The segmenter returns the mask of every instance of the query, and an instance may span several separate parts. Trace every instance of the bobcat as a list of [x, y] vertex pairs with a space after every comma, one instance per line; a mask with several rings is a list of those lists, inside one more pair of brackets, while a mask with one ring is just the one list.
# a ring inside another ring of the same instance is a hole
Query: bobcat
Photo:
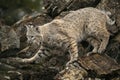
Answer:
[[[114, 20], [113, 22], [109, 17], [108, 14], [103, 11], [96, 9], [97, 8], [87, 7], [89, 8], [85, 8], [74, 11], [71, 12], [61, 19], [55, 19], [52, 21], [48, 23], [41, 26], [33, 27], [35, 26], [28, 24], [27, 26], [26, 24], [27, 30], [27, 31], [26, 35], [29, 43], [37, 43], [41, 45], [41, 46], [45, 45], [59, 47], [63, 47], [61, 48], [66, 49], [69, 51], [70, 55], [70, 59], [68, 63], [67, 64], [71, 63], [77, 60], [78, 58], [78, 42], [85, 40], [91, 43], [91, 44], [94, 48], [93, 47], [92, 53], [101, 53], [105, 50], [109, 40], [110, 34], [107, 30], [106, 27], [108, 25], [112, 25], [114, 24]], [[31, 62], [38, 58], [40, 53], [42, 53], [41, 48], [42, 47], [40, 47], [39, 51], [31, 58], [27, 59], [28, 58], [21, 60], [24, 62]]]

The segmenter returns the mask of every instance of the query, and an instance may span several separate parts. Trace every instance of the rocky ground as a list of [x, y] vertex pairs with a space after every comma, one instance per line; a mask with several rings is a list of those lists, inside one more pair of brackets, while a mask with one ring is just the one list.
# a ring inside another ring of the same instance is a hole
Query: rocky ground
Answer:
[[[11, 24], [7, 23], [7, 22], [4, 18], [0, 18], [0, 80], [120, 80], [120, 1], [118, 0], [68, 0], [43, 0], [43, 11], [38, 13], [35, 13], [28, 15], [25, 16], [18, 21]], [[91, 45], [90, 45], [86, 42], [82, 42], [79, 46], [79, 53], [80, 57], [78, 61], [68, 67], [65, 67], [65, 63], [69, 60], [69, 56], [68, 52], [64, 52], [61, 50], [56, 48], [52, 49], [49, 49], [49, 52], [53, 55], [43, 60], [38, 60], [32, 63], [18, 63], [14, 58], [18, 57], [23, 58], [28, 58], [32, 56], [33, 56], [39, 45], [38, 46], [34, 44], [30, 46], [27, 44], [26, 40], [26, 28], [24, 25], [29, 23], [33, 23], [35, 26], [42, 25], [53, 20], [55, 18], [59, 18], [63, 17], [67, 14], [72, 10], [76, 10], [85, 7], [95, 7], [99, 9], [109, 11], [112, 13], [111, 18], [115, 21], [115, 25], [108, 27], [108, 29], [112, 34], [110, 38], [110, 40], [106, 50], [106, 51], [103, 53], [108, 55], [102, 55], [96, 54], [92, 55], [89, 57], [84, 56], [86, 53], [92, 49]]]

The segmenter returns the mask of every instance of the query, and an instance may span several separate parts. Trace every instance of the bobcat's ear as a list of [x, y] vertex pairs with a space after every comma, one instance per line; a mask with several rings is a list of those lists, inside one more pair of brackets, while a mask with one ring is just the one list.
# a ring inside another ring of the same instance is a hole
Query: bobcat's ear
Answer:
[[33, 28], [34, 26], [34, 25], [30, 23], [31, 24], [27, 24], [23, 25], [28, 29], [26, 30]]
[[28, 24], [27, 26], [26, 24], [24, 25], [27, 29], [28, 31], [29, 29]]

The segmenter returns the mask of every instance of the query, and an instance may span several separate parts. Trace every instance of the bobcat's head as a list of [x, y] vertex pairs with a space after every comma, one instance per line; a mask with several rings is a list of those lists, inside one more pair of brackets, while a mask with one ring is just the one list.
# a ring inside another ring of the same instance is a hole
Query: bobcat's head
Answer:
[[40, 45], [42, 40], [42, 37], [39, 30], [38, 31], [38, 27], [33, 25], [34, 24], [29, 24], [25, 25], [27, 29], [26, 36], [27, 38], [27, 42], [30, 44], [35, 44]]

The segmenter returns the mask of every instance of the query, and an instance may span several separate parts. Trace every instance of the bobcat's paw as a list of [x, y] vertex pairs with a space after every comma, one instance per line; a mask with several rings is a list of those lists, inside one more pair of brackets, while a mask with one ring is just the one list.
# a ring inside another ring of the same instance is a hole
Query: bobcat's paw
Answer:
[[95, 54], [95, 52], [89, 52], [85, 55], [88, 56]]
[[72, 64], [77, 61], [77, 59], [75, 60], [69, 61], [66, 63], [66, 67], [70, 66]]
[[98, 50], [99, 55], [100, 54], [103, 54], [105, 52], [105, 48], [104, 50]]

